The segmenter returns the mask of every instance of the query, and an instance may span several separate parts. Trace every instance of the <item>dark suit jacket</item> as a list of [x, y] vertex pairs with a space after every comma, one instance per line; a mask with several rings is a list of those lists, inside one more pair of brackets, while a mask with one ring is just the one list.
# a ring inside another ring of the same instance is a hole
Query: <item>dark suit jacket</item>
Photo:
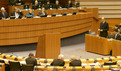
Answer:
[[26, 64], [33, 65], [33, 66], [37, 65], [37, 60], [35, 58], [31, 58], [29, 56], [26, 60]]
[[24, 5], [25, 2], [23, 1], [16, 1], [16, 3], [21, 3], [21, 5]]
[[100, 29], [104, 30], [101, 32], [100, 31], [100, 36], [102, 37], [106, 37], [105, 38], [108, 36], [108, 32], [107, 32], [109, 29], [108, 23], [107, 22], [103, 23], [101, 21], [100, 25]]
[[51, 64], [53, 66], [64, 66], [65, 64], [65, 62], [64, 61], [59, 59], [55, 59]]
[[115, 36], [116, 41], [117, 40], [121, 40], [121, 36], [118, 32]]
[[66, 3], [68, 4], [65, 4], [64, 8], [68, 8], [73, 7], [71, 2], [71, 4]]
[[53, 6], [52, 4], [45, 4], [44, 6], [47, 11], [49, 9], [54, 7]]
[[[23, 16], [23, 13], [22, 12], [18, 12], [20, 20]], [[12, 12], [10, 16], [15, 16], [15, 12]]]
[[3, 16], [2, 12], [0, 12], [0, 17], [3, 18], [8, 18], [8, 13], [6, 12], [5, 11]]
[[70, 66], [81, 66], [81, 61], [79, 60], [73, 60], [75, 61], [71, 61], [69, 65]]
[[[37, 16], [44, 16], [42, 12], [42, 11], [38, 13]], [[47, 14], [44, 10], [45, 15], [47, 15]]]
[[60, 4], [56, 5], [55, 3], [53, 6], [54, 9], [58, 9], [60, 6], [61, 8]]

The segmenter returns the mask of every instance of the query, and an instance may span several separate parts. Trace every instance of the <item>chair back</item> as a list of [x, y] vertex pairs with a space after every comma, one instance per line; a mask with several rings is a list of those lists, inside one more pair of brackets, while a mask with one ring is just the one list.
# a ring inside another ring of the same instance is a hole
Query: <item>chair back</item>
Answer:
[[10, 71], [21, 71], [20, 63], [18, 62], [9, 61], [10, 67]]
[[33, 65], [22, 65], [22, 67], [23, 71], [33, 71], [34, 67]]

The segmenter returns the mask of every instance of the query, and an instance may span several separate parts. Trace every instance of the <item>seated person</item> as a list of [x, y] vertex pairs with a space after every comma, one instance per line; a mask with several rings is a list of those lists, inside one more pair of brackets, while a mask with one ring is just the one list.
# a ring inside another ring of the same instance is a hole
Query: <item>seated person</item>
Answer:
[[72, 7], [72, 3], [71, 0], [69, 0], [67, 4], [65, 4], [65, 8], [69, 8]]
[[47, 10], [51, 8], [52, 8], [52, 4], [50, 4], [50, 1], [47, 1], [47, 4], [44, 5], [45, 9]]
[[10, 16], [15, 16], [16, 19], [21, 19], [23, 17], [23, 13], [20, 11], [21, 10], [15, 7], [14, 9], [14, 13], [13, 11]]
[[11, 6], [16, 5], [16, 0], [10, 0], [9, 3]]
[[32, 5], [36, 4], [35, 3], [35, 1], [38, 1], [36, 2], [41, 3], [41, 0], [32, 0]]
[[0, 17], [0, 18], [4, 18], [4, 19], [8, 18], [8, 14], [3, 6], [2, 8], [1, 6]]
[[47, 13], [45, 12], [45, 8], [42, 8], [41, 12], [38, 13], [37, 16], [47, 16]]
[[69, 65], [70, 66], [81, 66], [81, 61], [80, 60], [76, 60], [78, 59], [74, 56], [71, 57], [71, 61]]
[[76, 7], [80, 7], [80, 3], [79, 0], [76, 4]]
[[115, 25], [114, 31], [117, 32], [119, 31], [117, 30], [121, 28], [121, 24], [119, 25]]
[[[32, 5], [32, 9], [36, 10], [37, 8], [38, 10], [39, 6], [38, 1], [35, 1], [35, 4]], [[40, 8], [42, 6], [41, 4]]]
[[60, 54], [58, 57], [58, 59], [55, 59], [51, 64], [51, 66], [64, 66], [65, 64], [64, 59], [64, 55]]
[[33, 66], [37, 65], [37, 61], [34, 57], [34, 54], [33, 53], [29, 53], [29, 57], [25, 60], [27, 65], [32, 65]]
[[53, 6], [54, 10], [55, 9], [61, 8], [61, 7], [58, 0], [56, 0], [56, 2]]
[[16, 0], [16, 5], [24, 5], [24, 1], [20, 0], [18, 0], [17, 2]]
[[33, 19], [34, 15], [35, 14], [33, 14], [31, 9], [27, 10], [30, 12], [28, 13], [27, 13], [25, 17], [28, 18], [26, 17], [31, 16]]
[[117, 40], [121, 40], [120, 29], [119, 29], [117, 34], [115, 36], [116, 41]]

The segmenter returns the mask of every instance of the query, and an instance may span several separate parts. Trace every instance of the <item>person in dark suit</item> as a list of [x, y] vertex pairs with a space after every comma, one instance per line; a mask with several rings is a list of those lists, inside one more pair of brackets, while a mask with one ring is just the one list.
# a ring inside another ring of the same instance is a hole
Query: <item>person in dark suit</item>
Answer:
[[115, 36], [116, 41], [117, 40], [121, 40], [120, 29], [118, 29], [118, 31], [116, 35]]
[[17, 2], [16, 0], [16, 5], [24, 5], [24, 1], [20, 0], [18, 0]]
[[37, 8], [38, 10], [38, 1], [34, 1], [36, 2], [32, 5], [32, 9], [36, 10]]
[[72, 4], [71, 0], [69, 0], [67, 4], [65, 4], [65, 8], [68, 8], [73, 7]]
[[47, 10], [53, 7], [51, 3], [50, 5], [50, 1], [47, 1], [47, 4], [44, 5], [45, 9]]
[[74, 56], [71, 57], [71, 63], [70, 61], [69, 66], [81, 66], [81, 61], [80, 60], [76, 60], [78, 59]]
[[121, 24], [119, 25], [115, 25], [114, 31], [117, 32], [119, 31], [117, 30], [121, 28]]
[[27, 65], [32, 65], [33, 66], [37, 65], [37, 61], [34, 57], [34, 54], [33, 53], [29, 53], [29, 57], [25, 60]]
[[54, 10], [55, 9], [61, 8], [61, 7], [58, 0], [56, 0], [55, 4], [53, 6]]
[[101, 37], [105, 37], [105, 39], [108, 35], [108, 32], [107, 31], [109, 30], [109, 26], [107, 22], [105, 20], [103, 16], [102, 18], [102, 22], [100, 24], [100, 29], [97, 30], [100, 31], [100, 35]]
[[8, 18], [8, 14], [3, 6], [2, 8], [1, 6], [0, 17], [1, 18], [5, 19]]
[[21, 10], [15, 7], [14, 12], [12, 12], [10, 16], [15, 16], [16, 19], [21, 19], [23, 17], [23, 13], [20, 11]]
[[55, 59], [51, 64], [51, 66], [64, 66], [65, 64], [64, 59], [64, 55], [60, 54], [58, 57], [58, 59]]
[[45, 9], [44, 6], [41, 11], [41, 12], [38, 13], [37, 16], [47, 16], [47, 12], [46, 14]]
[[32, 0], [31, 4], [32, 3], [33, 6], [35, 3], [35, 1], [38, 1], [38, 3], [41, 3], [41, 0]]

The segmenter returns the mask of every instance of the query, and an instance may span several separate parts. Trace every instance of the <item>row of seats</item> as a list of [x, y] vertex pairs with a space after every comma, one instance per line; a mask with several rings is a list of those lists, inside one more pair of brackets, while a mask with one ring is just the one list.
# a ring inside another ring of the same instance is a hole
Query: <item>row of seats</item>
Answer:
[[[100, 62], [98, 63], [111, 61], [114, 62], [120, 60], [121, 60], [121, 56], [117, 56], [115, 57], [103, 58], [89, 59], [80, 59], [82, 63], [93, 63]], [[1, 52], [0, 57], [1, 58], [10, 60], [19, 61], [26, 61], [24, 60], [28, 57], [22, 57], [11, 55], [2, 54]], [[53, 63], [51, 62], [55, 59], [47, 59], [37, 58], [37, 61], [43, 63]], [[70, 61], [69, 59], [68, 59], [64, 59], [64, 60], [66, 64], [71, 62]]]

